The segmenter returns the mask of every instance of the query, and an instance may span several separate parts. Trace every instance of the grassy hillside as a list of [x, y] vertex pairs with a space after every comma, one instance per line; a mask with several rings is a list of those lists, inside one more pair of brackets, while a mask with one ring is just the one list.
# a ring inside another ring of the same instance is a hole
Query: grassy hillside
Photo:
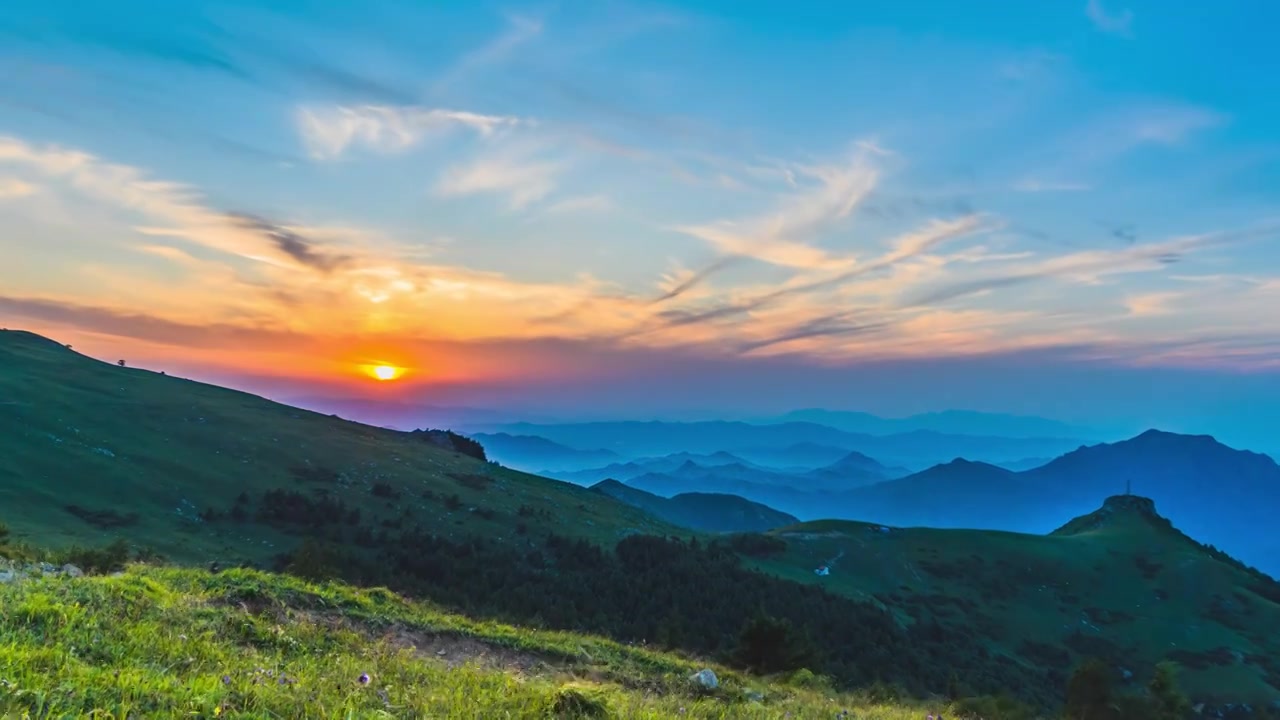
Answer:
[[[101, 542], [120, 534], [180, 561], [262, 562], [298, 544], [295, 535], [264, 523], [224, 524], [207, 522], [209, 513], [231, 513], [241, 492], [249, 494], [249, 513], [261, 509], [263, 492], [273, 489], [343, 503], [347, 512], [358, 511], [366, 527], [410, 519], [445, 537], [502, 537], [521, 524], [533, 532], [554, 527], [558, 533], [609, 543], [629, 534], [680, 532], [624, 504], [585, 489], [505, 469], [435, 445], [420, 435], [375, 428], [278, 404], [250, 394], [97, 361], [34, 334], [3, 330], [0, 335], [0, 506], [15, 535], [37, 537], [43, 546]], [[276, 504], [295, 501], [290, 495]]]
[[[1064, 683], [1069, 670], [1087, 656], [1102, 657], [1120, 675], [1168, 658], [1183, 666], [1184, 685], [1194, 697], [1209, 701], [1267, 704], [1280, 699], [1280, 638], [1268, 629], [1280, 626], [1280, 585], [1203, 546], [1174, 529], [1145, 498], [1111, 497], [1100, 511], [1075, 520], [1049, 536], [986, 531], [887, 528], [859, 522], [816, 521], [776, 530], [771, 535], [785, 541], [785, 550], [754, 562], [760, 569], [851, 597], [878, 602], [910, 623], [936, 623], [943, 633], [978, 633], [994, 652], [1007, 653], [1047, 669]], [[823, 563], [831, 566], [830, 576], [817, 577], [812, 570]]]
[[795, 517], [734, 495], [707, 493], [685, 493], [666, 498], [611, 480], [605, 480], [592, 486], [592, 491], [601, 493], [638, 508], [675, 525], [713, 533], [736, 532], [759, 532], [800, 522]]
[[[922, 717], [926, 709], [901, 703], [883, 704], [830, 691], [811, 675], [766, 680], [672, 655], [588, 636], [529, 630], [465, 618], [379, 590], [358, 590], [339, 584], [311, 584], [292, 578], [242, 569], [222, 572], [134, 566], [120, 576], [39, 579], [0, 586], [0, 716], [33, 718], [94, 717], [301, 718], [631, 718], [828, 718], [848, 709], [855, 717], [897, 720]], [[705, 692], [690, 681], [691, 675], [709, 666], [718, 675], [719, 687]]]

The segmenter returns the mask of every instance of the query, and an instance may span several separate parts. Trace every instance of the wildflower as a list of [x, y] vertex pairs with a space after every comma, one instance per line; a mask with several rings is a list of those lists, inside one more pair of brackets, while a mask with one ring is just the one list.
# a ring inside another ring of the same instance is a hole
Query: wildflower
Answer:
[[362, 685], [367, 685], [370, 681], [370, 677], [367, 673], [363, 673], [358, 677], [358, 682]]
[[232, 680], [230, 676], [229, 675], [226, 675], [222, 676], [221, 680], [224, 685], [230, 685]]

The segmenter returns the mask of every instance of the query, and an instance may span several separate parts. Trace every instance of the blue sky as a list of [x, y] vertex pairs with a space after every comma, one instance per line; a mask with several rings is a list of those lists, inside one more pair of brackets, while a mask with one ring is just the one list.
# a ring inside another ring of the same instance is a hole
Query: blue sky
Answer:
[[893, 413], [961, 406], [1211, 424], [1279, 415], [1280, 314], [1280, 61], [1268, 37], [1280, 10], [1264, 1], [1178, 7], [1136, 0], [1051, 2], [668, 3], [116, 2], [110, 4], [8, 0], [0, 17], [0, 318], [105, 353], [279, 392], [373, 392], [352, 368], [383, 361], [409, 369], [398, 393], [430, 399], [662, 410], [831, 404]]

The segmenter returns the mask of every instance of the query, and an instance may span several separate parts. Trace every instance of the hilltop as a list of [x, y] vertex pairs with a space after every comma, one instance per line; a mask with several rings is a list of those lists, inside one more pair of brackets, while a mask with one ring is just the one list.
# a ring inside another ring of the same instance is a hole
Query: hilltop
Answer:
[[613, 480], [605, 480], [592, 486], [591, 490], [604, 494], [643, 510], [663, 520], [679, 526], [715, 533], [734, 532], [759, 532], [800, 522], [796, 517], [734, 495], [707, 493], [683, 493], [667, 498], [652, 494]]
[[[1158, 512], [1152, 499], [1133, 496], [1114, 496], [1092, 513], [1073, 519], [1048, 536], [992, 531], [900, 528], [850, 521], [814, 521], [771, 531], [786, 549], [754, 562], [757, 568], [854, 598], [874, 601], [920, 625], [938, 624], [940, 633], [977, 632], [996, 651], [1033, 663], [1063, 683], [1069, 670], [1088, 656], [1102, 657], [1121, 679], [1134, 668], [1170, 659], [1182, 664], [1184, 684], [1193, 696], [1209, 702], [1248, 702], [1262, 706], [1280, 699], [1280, 639], [1266, 629], [1280, 626], [1280, 584], [1180, 532]], [[811, 569], [826, 563], [831, 569], [827, 577], [816, 577]]]

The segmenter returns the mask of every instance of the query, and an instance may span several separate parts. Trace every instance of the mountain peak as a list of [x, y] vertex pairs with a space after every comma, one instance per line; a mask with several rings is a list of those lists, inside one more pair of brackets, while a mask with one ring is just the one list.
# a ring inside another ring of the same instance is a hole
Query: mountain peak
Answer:
[[1075, 518], [1055, 531], [1050, 535], [1076, 535], [1118, 525], [1133, 525], [1136, 520], [1139, 524], [1169, 529], [1173, 526], [1157, 512], [1154, 500], [1147, 497], [1126, 494], [1113, 496], [1106, 498], [1101, 508], [1091, 513]]
[[1154, 502], [1151, 498], [1135, 495], [1127, 494], [1108, 497], [1103, 504], [1102, 510], [1114, 513], [1123, 512], [1129, 512], [1147, 516], [1158, 516]]

